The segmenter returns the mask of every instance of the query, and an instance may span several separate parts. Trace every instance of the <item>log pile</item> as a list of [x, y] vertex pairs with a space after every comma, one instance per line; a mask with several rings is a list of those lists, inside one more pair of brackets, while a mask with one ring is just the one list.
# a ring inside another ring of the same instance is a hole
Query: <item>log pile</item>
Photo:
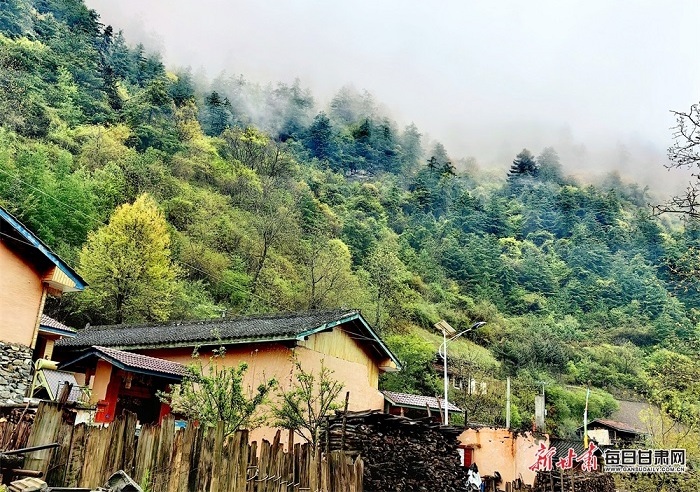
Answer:
[[533, 492], [616, 492], [613, 476], [611, 474], [590, 472], [568, 473], [563, 474], [559, 471], [545, 472], [547, 471], [538, 471], [533, 488]]
[[466, 478], [466, 469], [460, 465], [457, 436], [461, 433], [461, 429], [441, 425], [427, 419], [415, 420], [374, 411], [339, 414], [329, 419], [326, 434], [326, 448], [332, 451], [342, 449], [348, 454], [361, 456], [364, 463], [364, 492], [436, 491], [455, 492], [465, 490]]

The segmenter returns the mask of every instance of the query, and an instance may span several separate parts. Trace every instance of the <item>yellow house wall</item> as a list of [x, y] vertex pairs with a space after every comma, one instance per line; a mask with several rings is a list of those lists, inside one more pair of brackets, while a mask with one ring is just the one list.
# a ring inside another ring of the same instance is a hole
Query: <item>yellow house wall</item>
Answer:
[[[358, 365], [366, 369], [360, 373], [348, 373], [342, 378], [336, 374], [336, 379], [349, 382], [353, 381], [359, 390], [366, 387], [359, 378], [362, 373], [366, 376], [366, 382], [369, 387], [378, 389], [379, 371], [377, 363], [370, 356], [345, 330], [335, 329], [330, 332], [318, 333], [299, 343], [300, 347], [306, 348], [312, 352], [326, 355], [326, 365], [336, 372], [347, 366], [337, 361], [343, 361], [355, 364], [351, 367], [358, 369]], [[338, 366], [330, 367], [331, 358], [337, 360], [332, 363]], [[314, 369], [320, 369], [319, 363]], [[383, 407], [383, 398], [379, 408]], [[313, 356], [315, 360], [319, 360], [317, 356]], [[369, 395], [357, 395], [364, 397]]]
[[[313, 335], [293, 349], [281, 343], [249, 344], [228, 346], [222, 362], [227, 366], [236, 366], [241, 362], [245, 362], [249, 365], [243, 382], [251, 392], [263, 381], [274, 377], [278, 382], [278, 391], [289, 389], [294, 377], [294, 367], [291, 356], [295, 354], [303, 369], [308, 372], [319, 373], [322, 359], [325, 366], [333, 371], [332, 378], [342, 382], [344, 386], [339, 399], [344, 401], [346, 391], [350, 391], [349, 410], [383, 409], [384, 397], [378, 390], [378, 371], [376, 363], [347, 333], [336, 328], [331, 332]], [[193, 363], [191, 347], [180, 349], [160, 349], [141, 352], [148, 355], [185, 364]], [[252, 430], [250, 440], [272, 439], [277, 429], [269, 427]], [[208, 364], [210, 353], [202, 351], [199, 356], [204, 365]], [[282, 432], [282, 441], [286, 442], [287, 431]], [[269, 404], [273, 405], [276, 399], [274, 394]]]
[[535, 453], [539, 447], [539, 443], [543, 441], [549, 447], [549, 439], [535, 436], [530, 433], [521, 433], [515, 434], [507, 429], [495, 428], [481, 428], [477, 429], [466, 429], [458, 438], [461, 444], [474, 448], [473, 458], [479, 469], [480, 475], [489, 475], [493, 476], [495, 471], [499, 472], [504, 482], [509, 482], [521, 477], [526, 484], [533, 485], [536, 473], [528, 468], [535, 462]]
[[33, 348], [34, 333], [38, 323], [44, 289], [40, 275], [28, 264], [6, 247], [4, 241], [0, 241], [0, 341], [25, 345]]

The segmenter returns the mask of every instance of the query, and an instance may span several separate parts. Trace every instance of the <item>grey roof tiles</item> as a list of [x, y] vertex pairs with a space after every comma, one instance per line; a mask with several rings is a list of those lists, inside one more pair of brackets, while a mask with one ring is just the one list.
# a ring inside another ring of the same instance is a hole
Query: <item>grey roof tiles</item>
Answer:
[[309, 331], [334, 322], [358, 315], [356, 310], [334, 310], [330, 311], [315, 311], [246, 317], [224, 318], [202, 321], [184, 321], [159, 324], [93, 326], [78, 331], [78, 335], [71, 339], [63, 339], [57, 342], [57, 346], [69, 348], [86, 348], [95, 345], [106, 347], [131, 348], [143, 348], [171, 346], [193, 346], [199, 344], [231, 343], [256, 340], [293, 339]]

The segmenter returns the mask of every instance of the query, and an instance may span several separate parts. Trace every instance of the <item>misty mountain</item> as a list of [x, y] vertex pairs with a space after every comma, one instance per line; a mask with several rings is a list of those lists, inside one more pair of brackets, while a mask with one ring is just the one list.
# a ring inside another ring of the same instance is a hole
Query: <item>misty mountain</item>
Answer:
[[[262, 86], [237, 76], [203, 82], [187, 70], [166, 68], [159, 55], [134, 44], [77, 0], [12, 0], [0, 16], [0, 202], [78, 269], [91, 289], [46, 307], [51, 315], [76, 327], [98, 324], [214, 317], [224, 315], [345, 307], [358, 307], [404, 362], [407, 369], [382, 381], [387, 389], [426, 394], [438, 393], [440, 381], [432, 366], [439, 342], [432, 324], [443, 319], [457, 327], [484, 320], [488, 324], [454, 346], [454, 363], [496, 384], [508, 375], [514, 377], [513, 425], [530, 429], [535, 395], [546, 380], [552, 430], [565, 437], [578, 425], [582, 393], [569, 386], [595, 386], [589, 417], [607, 416], [616, 408], [612, 395], [643, 395], [686, 423], [697, 422], [698, 387], [690, 383], [697, 374], [700, 229], [695, 222], [677, 223], [651, 215], [649, 190], [612, 171], [593, 184], [570, 172], [572, 165], [555, 147], [518, 149], [492, 169], [455, 155], [442, 143], [425, 137], [417, 124], [398, 124], [370, 93], [343, 86], [325, 105], [298, 81]], [[143, 277], [137, 282], [115, 281], [114, 263], [136, 264], [130, 244], [138, 241], [142, 252], [153, 250], [161, 276]], [[472, 417], [496, 425], [504, 420], [496, 394], [480, 403]], [[158, 238], [121, 226], [147, 219], [165, 225]], [[455, 391], [455, 401], [468, 406], [473, 395]]]

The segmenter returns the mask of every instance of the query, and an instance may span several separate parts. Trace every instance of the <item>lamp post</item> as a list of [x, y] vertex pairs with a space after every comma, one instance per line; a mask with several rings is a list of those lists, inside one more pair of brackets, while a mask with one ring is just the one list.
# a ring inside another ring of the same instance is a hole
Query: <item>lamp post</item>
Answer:
[[[444, 413], [443, 424], [448, 426], [449, 422], [448, 409], [449, 404], [448, 397], [448, 391], [449, 381], [447, 367], [447, 343], [456, 339], [466, 333], [479, 328], [487, 323], [485, 322], [476, 322], [469, 328], [458, 333], [447, 322], [443, 320], [434, 325], [435, 327], [442, 331], [443, 337], [443, 342], [439, 349], [439, 355], [443, 358], [444, 398]], [[471, 384], [470, 380], [467, 384]], [[448, 338], [448, 334], [451, 336]]]

